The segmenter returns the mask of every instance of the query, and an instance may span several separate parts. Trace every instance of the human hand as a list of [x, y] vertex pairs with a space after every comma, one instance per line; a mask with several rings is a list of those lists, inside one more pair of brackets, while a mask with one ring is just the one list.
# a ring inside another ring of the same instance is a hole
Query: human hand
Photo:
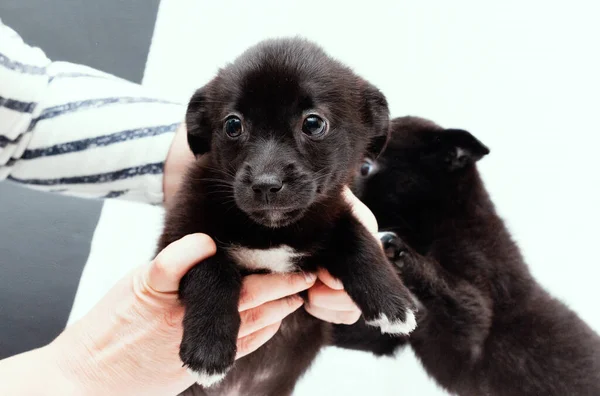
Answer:
[[[73, 387], [73, 394], [84, 395], [107, 395], [134, 394], [155, 395], [176, 394], [188, 388], [196, 381], [182, 366], [178, 353], [182, 335], [183, 306], [179, 303], [177, 291], [180, 279], [190, 268], [215, 253], [215, 244], [207, 235], [193, 234], [174, 242], [157, 255], [151, 263], [135, 270], [124, 278], [83, 318], [68, 328], [46, 348], [46, 356], [51, 356]], [[255, 350], [275, 334], [283, 318], [301, 306], [303, 301], [295, 294], [315, 284], [316, 276], [290, 275], [250, 275], [244, 280], [240, 305], [241, 324], [238, 341], [238, 358]]]
[[[344, 290], [342, 282], [331, 275], [325, 269], [319, 269], [317, 273], [318, 279], [314, 286], [309, 289], [308, 294], [308, 301], [305, 305], [305, 310], [312, 315], [324, 321], [339, 324], [353, 324], [360, 318], [361, 312], [358, 307]], [[378, 230], [377, 222], [375, 217], [365, 204], [360, 201], [351, 191], [347, 186], [343, 193], [344, 200], [349, 204], [354, 215], [374, 236]]]

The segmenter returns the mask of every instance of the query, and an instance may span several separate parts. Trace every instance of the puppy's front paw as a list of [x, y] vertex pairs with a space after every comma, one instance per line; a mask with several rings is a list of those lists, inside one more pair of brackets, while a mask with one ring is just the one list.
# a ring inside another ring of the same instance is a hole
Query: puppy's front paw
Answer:
[[404, 266], [404, 259], [407, 258], [409, 251], [408, 247], [401, 238], [397, 236], [394, 232], [385, 231], [383, 232], [379, 232], [378, 235], [383, 247], [386, 256], [396, 267], [401, 268]]
[[395, 334], [410, 334], [417, 326], [415, 314], [413, 310], [408, 309], [404, 311], [404, 315], [398, 315], [395, 317], [389, 317], [384, 313], [380, 313], [379, 316], [372, 319], [366, 319], [366, 324], [376, 327], [379, 327], [382, 333]]
[[407, 245], [402, 238], [398, 236], [393, 232], [379, 232], [379, 237], [387, 258], [393, 265], [404, 284], [411, 292], [412, 300], [416, 299], [415, 295], [419, 295], [420, 291], [429, 287], [425, 281], [428, 277], [428, 273], [432, 266]]
[[379, 328], [382, 333], [395, 334], [410, 334], [417, 326], [415, 314], [417, 310], [416, 303], [410, 293], [402, 283], [391, 282], [386, 285], [379, 285], [384, 288], [372, 289], [371, 295], [374, 297], [378, 296], [369, 310], [362, 309], [366, 324]]
[[[414, 330], [417, 326], [415, 314], [416, 310], [416, 305], [414, 299], [403, 283], [388, 278], [385, 285], [380, 284], [379, 287], [383, 286], [384, 290], [376, 301], [377, 310], [363, 311], [366, 322], [369, 326], [379, 327], [382, 333], [395, 334], [408, 334]], [[379, 237], [387, 258], [399, 269], [404, 266], [405, 261], [409, 259], [410, 253], [409, 249], [402, 239], [392, 232], [380, 232]]]
[[209, 387], [221, 381], [233, 365], [236, 352], [235, 343], [233, 346], [223, 340], [210, 339], [206, 334], [204, 339], [194, 341], [188, 340], [183, 341], [180, 348], [180, 357], [190, 373], [195, 377], [198, 384], [205, 387]]
[[[184, 336], [180, 348], [180, 357], [184, 365], [195, 378], [197, 383], [205, 387], [209, 387], [216, 384], [222, 380], [234, 364], [237, 349], [236, 345], [237, 337], [237, 330], [235, 325], [222, 323], [225, 321], [214, 320], [212, 323], [206, 323], [186, 326], [184, 321]], [[191, 331], [187, 331], [189, 327]]]

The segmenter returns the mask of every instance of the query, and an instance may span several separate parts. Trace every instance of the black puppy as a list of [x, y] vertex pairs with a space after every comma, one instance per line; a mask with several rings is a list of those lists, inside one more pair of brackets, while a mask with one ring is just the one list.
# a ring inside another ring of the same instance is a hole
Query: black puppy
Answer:
[[378, 160], [367, 159], [360, 168], [354, 187], [357, 194], [374, 213], [382, 230], [390, 230], [382, 237], [389, 256], [397, 266], [403, 280], [421, 305], [417, 317], [418, 327], [408, 338], [384, 336], [367, 328], [364, 323], [335, 328], [336, 345], [390, 355], [400, 345], [409, 342], [428, 373], [444, 388], [459, 395], [536, 395], [600, 395], [600, 337], [573, 312], [546, 292], [532, 277], [516, 245], [496, 212], [474, 163], [490, 152], [481, 142], [464, 130], [444, 129], [427, 120], [406, 116], [392, 121], [392, 137], [385, 152]]
[[320, 265], [343, 282], [348, 293], [361, 309], [367, 322], [387, 333], [409, 333], [415, 326], [414, 303], [377, 242], [353, 216], [341, 197], [343, 186], [350, 183], [365, 151], [375, 151], [386, 141], [389, 130], [389, 114], [386, 100], [378, 90], [313, 44], [300, 39], [267, 40], [248, 50], [231, 64], [220, 70], [214, 79], [195, 93], [189, 104], [186, 121], [190, 148], [197, 156], [210, 153], [207, 166], [199, 161], [190, 168], [182, 188], [168, 212], [159, 250], [187, 234], [201, 232], [210, 235], [217, 243], [217, 254], [192, 269], [181, 281], [179, 295], [185, 307], [184, 332], [180, 353], [183, 364], [197, 375], [198, 383], [207, 387], [228, 376], [220, 385], [204, 389], [207, 394], [220, 394], [234, 390], [240, 394], [281, 396], [291, 393], [295, 383], [327, 340], [329, 326], [300, 310], [284, 320], [278, 334], [257, 352], [234, 362], [239, 324], [238, 304], [242, 275], [260, 271], [284, 272], [313, 271]]

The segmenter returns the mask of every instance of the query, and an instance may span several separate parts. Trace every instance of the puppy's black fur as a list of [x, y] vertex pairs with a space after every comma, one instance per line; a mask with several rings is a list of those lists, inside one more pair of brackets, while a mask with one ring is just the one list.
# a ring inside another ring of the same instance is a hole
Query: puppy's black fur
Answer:
[[[282, 39], [263, 42], [245, 52], [192, 97], [187, 112], [188, 142], [197, 156], [210, 153], [191, 167], [173, 206], [169, 210], [158, 250], [187, 234], [201, 232], [209, 235], [217, 242], [217, 253], [192, 269], [181, 281], [179, 295], [185, 307], [184, 332], [180, 353], [183, 363], [196, 374], [205, 394], [222, 394], [234, 390], [240, 394], [281, 396], [291, 393], [295, 383], [327, 340], [330, 326], [310, 316], [302, 309], [285, 319], [277, 335], [256, 352], [234, 362], [239, 324], [238, 304], [242, 278], [245, 274], [261, 271], [315, 271], [319, 265], [343, 282], [348, 293], [362, 310], [365, 320], [385, 331], [398, 333], [411, 331], [414, 326], [414, 303], [376, 241], [353, 216], [341, 197], [343, 186], [350, 183], [365, 151], [377, 152], [389, 133], [388, 103], [380, 92], [345, 66], [329, 57], [317, 46], [301, 39]], [[209, 386], [227, 373], [225, 380], [217, 385]]]
[[350, 327], [338, 326], [335, 330], [335, 343], [340, 346], [391, 355], [400, 345], [409, 342], [429, 374], [448, 391], [461, 395], [536, 395], [600, 395], [600, 337], [573, 312], [546, 292], [532, 277], [516, 245], [496, 212], [476, 168], [476, 162], [490, 151], [467, 131], [442, 128], [429, 121], [412, 117], [392, 120], [392, 136], [384, 154], [376, 160], [367, 159], [360, 169], [354, 188], [357, 194], [374, 213], [382, 230], [393, 231], [397, 236], [385, 234], [384, 243], [403, 280], [420, 303], [417, 328], [408, 338], [383, 336], [360, 323]]

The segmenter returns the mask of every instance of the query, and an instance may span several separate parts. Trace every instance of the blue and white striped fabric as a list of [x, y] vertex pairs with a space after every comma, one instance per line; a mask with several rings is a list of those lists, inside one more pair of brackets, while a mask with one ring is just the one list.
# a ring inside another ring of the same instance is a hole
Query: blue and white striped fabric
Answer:
[[152, 203], [161, 203], [163, 165], [175, 132], [183, 120], [185, 108], [182, 104], [163, 100], [141, 86], [85, 66], [64, 62], [53, 62], [39, 49], [28, 46], [14, 31], [0, 22], [0, 130], [0, 180], [9, 179], [41, 190], [61, 192], [75, 196], [121, 198]]

